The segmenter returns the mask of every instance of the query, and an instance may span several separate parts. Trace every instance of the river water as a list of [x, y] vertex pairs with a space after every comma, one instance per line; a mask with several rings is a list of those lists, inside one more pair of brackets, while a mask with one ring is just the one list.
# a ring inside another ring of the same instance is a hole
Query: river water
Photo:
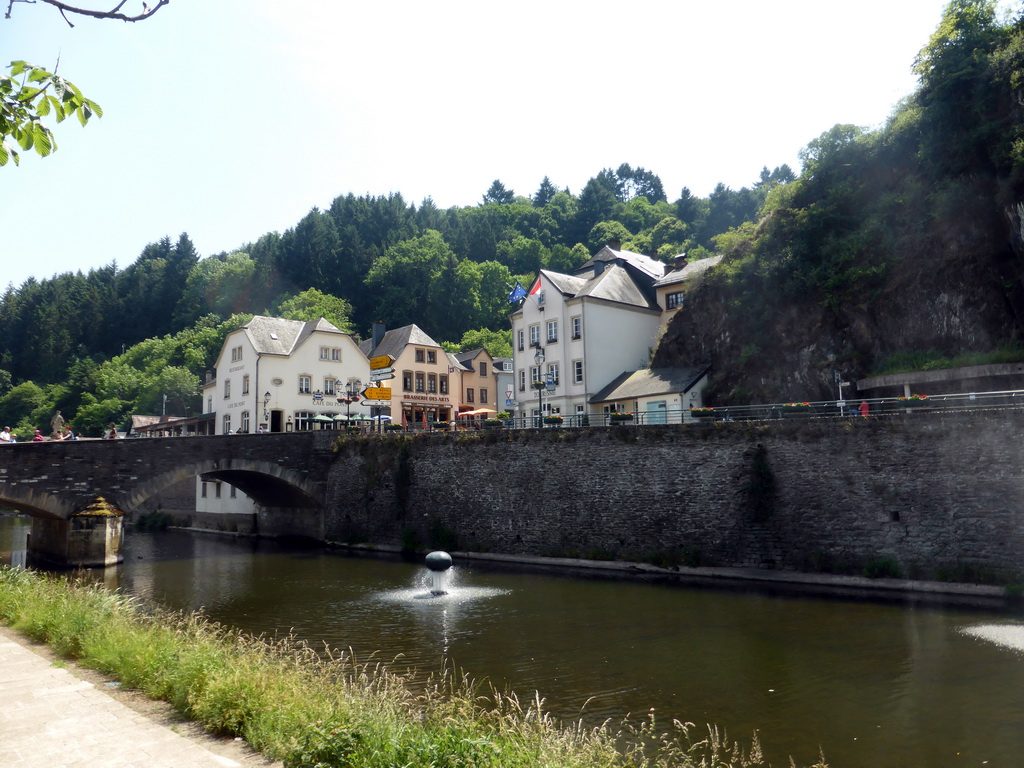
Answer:
[[[450, 665], [528, 699], [539, 691], [553, 715], [595, 722], [655, 711], [660, 719], [718, 724], [734, 738], [747, 739], [757, 729], [772, 765], [812, 764], [822, 749], [831, 768], [928, 768], [948, 766], [1024, 766], [1024, 621], [1012, 615], [958, 608], [786, 596], [752, 591], [734, 591], [462, 565], [453, 568], [450, 595], [432, 600], [424, 568], [396, 560], [344, 557], [317, 549], [290, 548], [269, 542], [178, 532], [150, 534], [127, 532], [124, 564], [106, 571], [106, 583], [179, 609], [201, 609], [210, 617], [257, 634], [292, 633], [313, 643], [352, 649], [359, 659], [397, 660], [426, 674]], [[0, 563], [23, 560], [27, 518], [0, 516]]]

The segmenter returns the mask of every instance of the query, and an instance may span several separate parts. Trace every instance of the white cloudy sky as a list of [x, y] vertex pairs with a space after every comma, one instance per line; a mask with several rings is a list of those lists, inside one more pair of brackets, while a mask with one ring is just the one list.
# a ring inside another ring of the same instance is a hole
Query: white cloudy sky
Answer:
[[438, 206], [475, 205], [495, 178], [520, 194], [532, 195], [545, 175], [576, 194], [597, 171], [626, 162], [658, 173], [671, 200], [685, 187], [705, 197], [719, 181], [735, 189], [753, 184], [761, 168], [787, 163], [798, 172], [798, 149], [838, 122], [876, 127], [915, 85], [910, 65], [939, 22], [945, 0], [716, 0], [623, 3], [525, 0], [518, 3], [306, 0], [176, 0], [139, 25], [78, 19], [72, 30], [51, 7], [15, 4], [11, 20], [0, 19], [0, 58], [54, 66], [104, 108], [104, 117], [83, 129], [73, 120], [55, 128], [60, 151], [46, 159], [23, 153], [22, 165], [0, 168], [0, 286], [115, 263], [126, 268], [148, 243], [187, 231], [203, 256], [234, 248], [267, 232], [290, 228], [315, 205], [325, 209], [337, 195], [399, 193], [414, 203], [430, 195]]

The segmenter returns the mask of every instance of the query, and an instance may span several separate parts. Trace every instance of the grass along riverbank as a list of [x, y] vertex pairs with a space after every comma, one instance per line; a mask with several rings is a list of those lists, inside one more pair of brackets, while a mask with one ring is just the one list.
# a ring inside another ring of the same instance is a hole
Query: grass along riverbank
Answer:
[[748, 751], [720, 736], [716, 729], [673, 723], [666, 735], [652, 716], [641, 722], [594, 728], [556, 722], [545, 713], [540, 699], [524, 705], [514, 697], [451, 675], [441, 675], [422, 686], [378, 663], [360, 664], [347, 655], [321, 654], [298, 640], [254, 638], [193, 614], [171, 612], [85, 582], [52, 577], [17, 568], [0, 569], [0, 621], [35, 640], [47, 643], [60, 655], [115, 678], [153, 698], [164, 700], [214, 734], [241, 736], [255, 749], [291, 768], [377, 767], [498, 768], [539, 767], [578, 768], [751, 768], [766, 765], [755, 742]]

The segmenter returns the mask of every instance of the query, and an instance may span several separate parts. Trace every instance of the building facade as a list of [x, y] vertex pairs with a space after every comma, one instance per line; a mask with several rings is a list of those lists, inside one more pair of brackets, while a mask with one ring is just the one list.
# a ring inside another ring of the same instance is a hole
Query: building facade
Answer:
[[[546, 415], [579, 416], [589, 413], [590, 399], [618, 375], [647, 366], [656, 343], [661, 314], [654, 288], [655, 281], [663, 276], [667, 265], [649, 257], [606, 246], [571, 276], [542, 269], [520, 308], [512, 314], [514, 385], [518, 417]], [[548, 384], [542, 391], [534, 386], [534, 381]]]
[[432, 422], [449, 422], [455, 418], [460, 401], [462, 365], [419, 327], [414, 324], [386, 331], [381, 324], [374, 324], [372, 338], [361, 343], [360, 349], [366, 358], [389, 357], [395, 379], [380, 382], [378, 386], [386, 389], [390, 383], [390, 398], [372, 403], [394, 422], [410, 426], [427, 426]]
[[359, 390], [369, 381], [369, 362], [352, 337], [323, 319], [312, 323], [255, 315], [248, 324], [228, 334], [216, 364], [216, 373], [201, 388], [205, 414], [215, 414], [215, 434], [226, 434], [309, 430], [347, 413], [349, 405], [343, 401], [349, 389]]

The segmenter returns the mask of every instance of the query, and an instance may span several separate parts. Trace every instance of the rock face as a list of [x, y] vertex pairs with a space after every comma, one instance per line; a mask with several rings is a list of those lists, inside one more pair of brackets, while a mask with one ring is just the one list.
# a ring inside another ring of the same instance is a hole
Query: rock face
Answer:
[[798, 399], [830, 399], [836, 397], [834, 371], [838, 370], [847, 381], [871, 375], [881, 361], [896, 353], [935, 353], [947, 357], [969, 352], [989, 352], [1024, 340], [1024, 202], [1004, 212], [1002, 226], [992, 226], [993, 220], [937, 231], [927, 240], [935, 245], [929, 252], [904, 254], [887, 265], [884, 276], [872, 286], [854, 284], [841, 296], [804, 295], [795, 301], [782, 299], [768, 278], [753, 292], [721, 277], [722, 267], [691, 287], [686, 304], [670, 324], [651, 364], [656, 367], [709, 362], [714, 366], [708, 402], [782, 401]]

